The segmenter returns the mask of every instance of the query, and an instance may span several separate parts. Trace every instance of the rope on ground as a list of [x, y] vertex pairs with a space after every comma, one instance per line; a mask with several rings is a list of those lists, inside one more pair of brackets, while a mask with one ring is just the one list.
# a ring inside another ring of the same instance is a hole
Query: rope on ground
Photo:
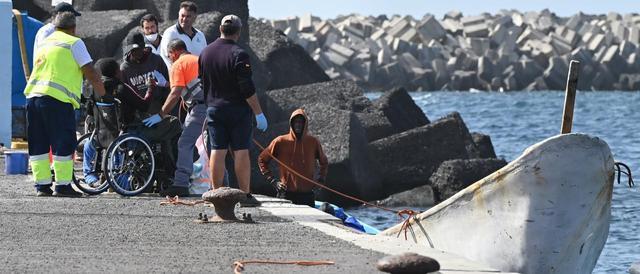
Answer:
[[[619, 185], [621, 181], [621, 175], [624, 174], [626, 175], [628, 179], [627, 183], [629, 187], [633, 187], [634, 183], [630, 167], [627, 165], [621, 162], [616, 162], [614, 165], [618, 173], [617, 180]], [[626, 168], [626, 171], [622, 170], [622, 168]]]
[[194, 206], [198, 204], [204, 203], [208, 203], [206, 201], [202, 200], [188, 201], [184, 201], [180, 200], [178, 196], [173, 197], [167, 196], [166, 195], [166, 200], [161, 202], [160, 205], [181, 205]]
[[249, 264], [269, 264], [290, 265], [313, 266], [326, 265], [332, 265], [336, 264], [332, 261], [288, 261], [263, 260], [245, 260], [241, 261], [234, 261], [234, 274], [240, 274], [244, 269], [244, 265]]

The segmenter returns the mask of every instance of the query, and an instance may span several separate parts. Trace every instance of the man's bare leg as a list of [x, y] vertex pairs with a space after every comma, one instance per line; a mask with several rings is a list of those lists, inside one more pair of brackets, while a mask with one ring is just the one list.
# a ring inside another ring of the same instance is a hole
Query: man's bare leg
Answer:
[[239, 187], [243, 191], [250, 194], [250, 177], [251, 173], [249, 152], [246, 148], [245, 150], [239, 150], [234, 152], [234, 163], [235, 171]]
[[224, 177], [225, 173], [225, 159], [227, 150], [225, 149], [223, 150], [212, 150], [211, 153], [209, 167], [211, 179], [212, 179], [213, 189], [217, 189], [223, 186]]

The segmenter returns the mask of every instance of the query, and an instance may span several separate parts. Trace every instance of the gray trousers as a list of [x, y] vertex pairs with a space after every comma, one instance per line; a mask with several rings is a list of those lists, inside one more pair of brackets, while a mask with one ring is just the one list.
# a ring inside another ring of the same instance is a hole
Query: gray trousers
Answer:
[[174, 178], [173, 186], [189, 187], [189, 180], [193, 171], [193, 158], [196, 141], [203, 131], [203, 127], [207, 114], [206, 112], [207, 108], [207, 104], [198, 104], [191, 109], [187, 115], [184, 124], [182, 134], [179, 138], [178, 143], [178, 150], [177, 167]]

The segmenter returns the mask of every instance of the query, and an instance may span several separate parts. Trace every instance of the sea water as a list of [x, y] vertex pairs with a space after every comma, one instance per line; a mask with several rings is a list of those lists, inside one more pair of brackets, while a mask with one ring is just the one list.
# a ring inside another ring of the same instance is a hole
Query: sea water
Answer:
[[[612, 217], [609, 236], [593, 273], [626, 273], [633, 262], [640, 261], [640, 92], [577, 92], [572, 132], [584, 133], [601, 138], [608, 143], [614, 156], [615, 161], [624, 163], [630, 166], [638, 184], [633, 189], [624, 184], [615, 184], [612, 205]], [[454, 111], [459, 112], [471, 132], [479, 132], [490, 136], [497, 155], [509, 161], [516, 159], [526, 148], [549, 137], [559, 134], [561, 125], [564, 92], [518, 92], [508, 93], [486, 92], [416, 92], [411, 94], [416, 103], [432, 122]], [[398, 217], [383, 211], [369, 208], [351, 208], [346, 211], [378, 229], [385, 229], [398, 223]], [[368, 93], [367, 96], [372, 99], [379, 97], [381, 93]]]

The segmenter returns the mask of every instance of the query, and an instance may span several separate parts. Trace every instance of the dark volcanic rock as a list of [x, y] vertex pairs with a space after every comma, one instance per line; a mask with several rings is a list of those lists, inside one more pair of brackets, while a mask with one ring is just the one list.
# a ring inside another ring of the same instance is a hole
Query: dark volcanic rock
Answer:
[[112, 10], [110, 11], [102, 11], [90, 12], [84, 11], [80, 17], [77, 17], [77, 34], [85, 43], [92, 58], [95, 60], [105, 57], [110, 57], [114, 56], [117, 50], [121, 50], [120, 43], [134, 26], [138, 25], [140, 18], [147, 12], [144, 10]]
[[334, 80], [336, 81], [325, 82], [299, 86], [276, 90], [268, 91], [267, 94], [270, 99], [266, 106], [266, 112], [270, 121], [284, 121], [289, 119], [291, 112], [305, 104], [312, 103], [321, 103], [337, 109], [358, 112], [362, 112], [373, 105], [370, 100], [364, 96], [364, 92], [356, 83], [349, 80]]
[[264, 64], [270, 76], [271, 81], [267, 88], [269, 90], [285, 88], [300, 85], [329, 81], [330, 79], [322, 69], [309, 55], [303, 48], [289, 39], [281, 32], [275, 30], [271, 26], [256, 19], [251, 18], [249, 22], [251, 39], [250, 46], [256, 54], [257, 58]]
[[[364, 92], [355, 82], [348, 80], [336, 80], [331, 81], [299, 86], [283, 89], [269, 91], [263, 100], [263, 106], [268, 117], [269, 121], [287, 121], [292, 111], [306, 104], [313, 103], [320, 103], [331, 106], [338, 109], [351, 111], [355, 112], [366, 132], [368, 141], [371, 141], [386, 137], [399, 131], [395, 129], [383, 111], [373, 106], [370, 100], [364, 96]], [[384, 110], [391, 109], [385, 106]]]
[[427, 125], [381, 139], [368, 144], [373, 159], [377, 164], [377, 169], [382, 173], [385, 190], [387, 194], [391, 194], [410, 189], [425, 184], [427, 180], [443, 161], [455, 159], [467, 159], [478, 153], [471, 136], [459, 113], [455, 113]]
[[27, 11], [28, 15], [41, 21], [44, 22], [51, 16], [52, 7], [50, 5], [52, 1], [48, 1], [49, 5], [41, 6], [35, 3], [39, 1], [25, 0], [12, 0], [13, 8], [22, 11]]
[[[311, 104], [304, 107], [309, 119], [309, 132], [318, 138], [329, 161], [329, 171], [326, 180], [327, 186], [342, 192], [367, 200], [373, 200], [382, 198], [380, 179], [371, 163], [367, 150], [367, 143], [365, 131], [354, 113], [349, 111], [337, 109], [327, 105], [319, 104]], [[353, 201], [347, 200], [323, 189], [316, 199], [341, 204], [353, 204]]]
[[435, 173], [429, 179], [433, 188], [434, 196], [437, 202], [445, 200], [461, 190], [505, 166], [508, 163], [502, 159], [457, 159], [443, 162]]
[[413, 189], [394, 194], [378, 202], [378, 204], [383, 206], [400, 207], [404, 206], [411, 207], [429, 207], [435, 204], [434, 193], [432, 187], [429, 185], [422, 185], [424, 186], [417, 187]]
[[471, 134], [474, 142], [475, 143], [479, 153], [478, 152], [477, 158], [497, 158], [497, 157], [495, 153], [494, 147], [492, 144], [491, 137], [488, 135], [483, 134], [475, 132]]
[[396, 132], [400, 132], [404, 131], [428, 124], [430, 122], [419, 106], [416, 105], [414, 101], [408, 93], [406, 89], [400, 88], [390, 92], [384, 93], [381, 97], [374, 101], [374, 106], [383, 112], [393, 126]]
[[383, 138], [391, 135], [396, 133], [396, 131], [389, 120], [382, 111], [378, 110], [368, 111], [369, 112], [356, 113], [356, 115], [361, 122], [366, 131], [367, 135], [367, 139], [369, 142]]
[[414, 253], [403, 253], [403, 254], [384, 257], [377, 262], [376, 266], [379, 271], [396, 274], [413, 274], [434, 272], [440, 270], [439, 262], [431, 258]]

